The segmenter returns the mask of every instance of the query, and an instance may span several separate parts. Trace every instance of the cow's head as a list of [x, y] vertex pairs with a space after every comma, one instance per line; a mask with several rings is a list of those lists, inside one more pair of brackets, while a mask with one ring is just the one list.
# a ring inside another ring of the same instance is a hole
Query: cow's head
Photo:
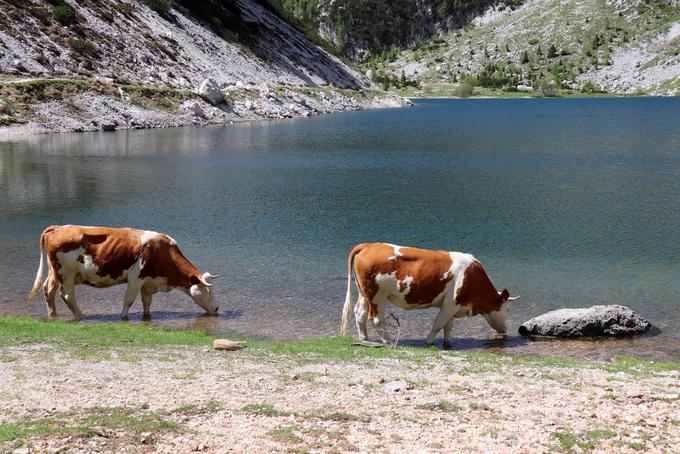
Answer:
[[190, 283], [191, 285], [188, 292], [196, 304], [205, 310], [208, 314], [217, 314], [219, 309], [219, 308], [214, 298], [214, 294], [210, 280], [216, 277], [218, 277], [207, 272], [202, 275], [195, 275], [190, 277]]
[[518, 300], [520, 296], [510, 296], [509, 291], [505, 288], [500, 292], [498, 292], [500, 302], [500, 306], [498, 310], [484, 314], [485, 318], [491, 327], [501, 335], [505, 335], [507, 330], [506, 327], [506, 318], [508, 311], [508, 302]]

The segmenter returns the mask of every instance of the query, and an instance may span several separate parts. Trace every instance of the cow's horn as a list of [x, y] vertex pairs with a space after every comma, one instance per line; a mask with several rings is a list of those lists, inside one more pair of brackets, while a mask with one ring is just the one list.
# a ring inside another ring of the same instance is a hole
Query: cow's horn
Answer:
[[221, 275], [218, 274], [214, 275], [210, 273], [206, 273], [205, 276], [206, 278], [213, 279], [217, 278]]
[[518, 294], [517, 296], [513, 296], [509, 297], [507, 301], [515, 301], [520, 299], [520, 297]]

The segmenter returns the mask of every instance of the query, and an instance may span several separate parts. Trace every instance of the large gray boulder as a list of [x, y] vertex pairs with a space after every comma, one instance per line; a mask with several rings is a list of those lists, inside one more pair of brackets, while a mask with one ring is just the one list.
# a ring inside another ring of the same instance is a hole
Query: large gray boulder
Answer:
[[204, 100], [213, 105], [221, 104], [225, 100], [225, 96], [224, 94], [215, 80], [208, 78], [203, 81], [200, 85], [197, 91], [198, 93]]
[[520, 325], [518, 330], [521, 335], [536, 335], [560, 337], [624, 336], [645, 333], [651, 327], [650, 323], [628, 307], [617, 305], [597, 305], [589, 308], [563, 309], [552, 311], [529, 320]]

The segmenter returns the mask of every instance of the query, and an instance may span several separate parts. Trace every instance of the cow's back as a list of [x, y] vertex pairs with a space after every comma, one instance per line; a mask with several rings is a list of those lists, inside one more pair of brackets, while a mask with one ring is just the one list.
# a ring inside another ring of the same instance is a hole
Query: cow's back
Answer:
[[96, 266], [96, 275], [114, 280], [121, 277], [136, 261], [142, 244], [143, 231], [134, 229], [122, 228], [68, 226], [53, 226], [45, 230], [44, 235], [46, 249], [52, 261], [56, 261], [61, 266], [68, 266], [67, 260], [74, 260], [85, 266]]
[[398, 293], [402, 295], [406, 304], [415, 306], [431, 304], [436, 298], [442, 294], [453, 277], [452, 267], [453, 261], [450, 253], [445, 251], [433, 251], [407, 247], [401, 247], [384, 243], [368, 243], [357, 246], [358, 251], [354, 258], [354, 270], [363, 294], [371, 302], [382, 286], [391, 285], [390, 280], [394, 280]]

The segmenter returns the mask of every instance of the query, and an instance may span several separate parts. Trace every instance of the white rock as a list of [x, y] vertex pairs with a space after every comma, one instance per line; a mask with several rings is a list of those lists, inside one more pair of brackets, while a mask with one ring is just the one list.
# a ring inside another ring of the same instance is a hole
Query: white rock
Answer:
[[211, 104], [215, 105], [223, 102], [225, 98], [223, 93], [220, 89], [217, 83], [214, 79], [208, 78], [203, 81], [200, 85], [197, 92], [202, 98]]
[[408, 389], [408, 384], [406, 381], [402, 380], [394, 380], [396, 381], [389, 382], [384, 384], [384, 390], [390, 392], [397, 392], [399, 391]]

